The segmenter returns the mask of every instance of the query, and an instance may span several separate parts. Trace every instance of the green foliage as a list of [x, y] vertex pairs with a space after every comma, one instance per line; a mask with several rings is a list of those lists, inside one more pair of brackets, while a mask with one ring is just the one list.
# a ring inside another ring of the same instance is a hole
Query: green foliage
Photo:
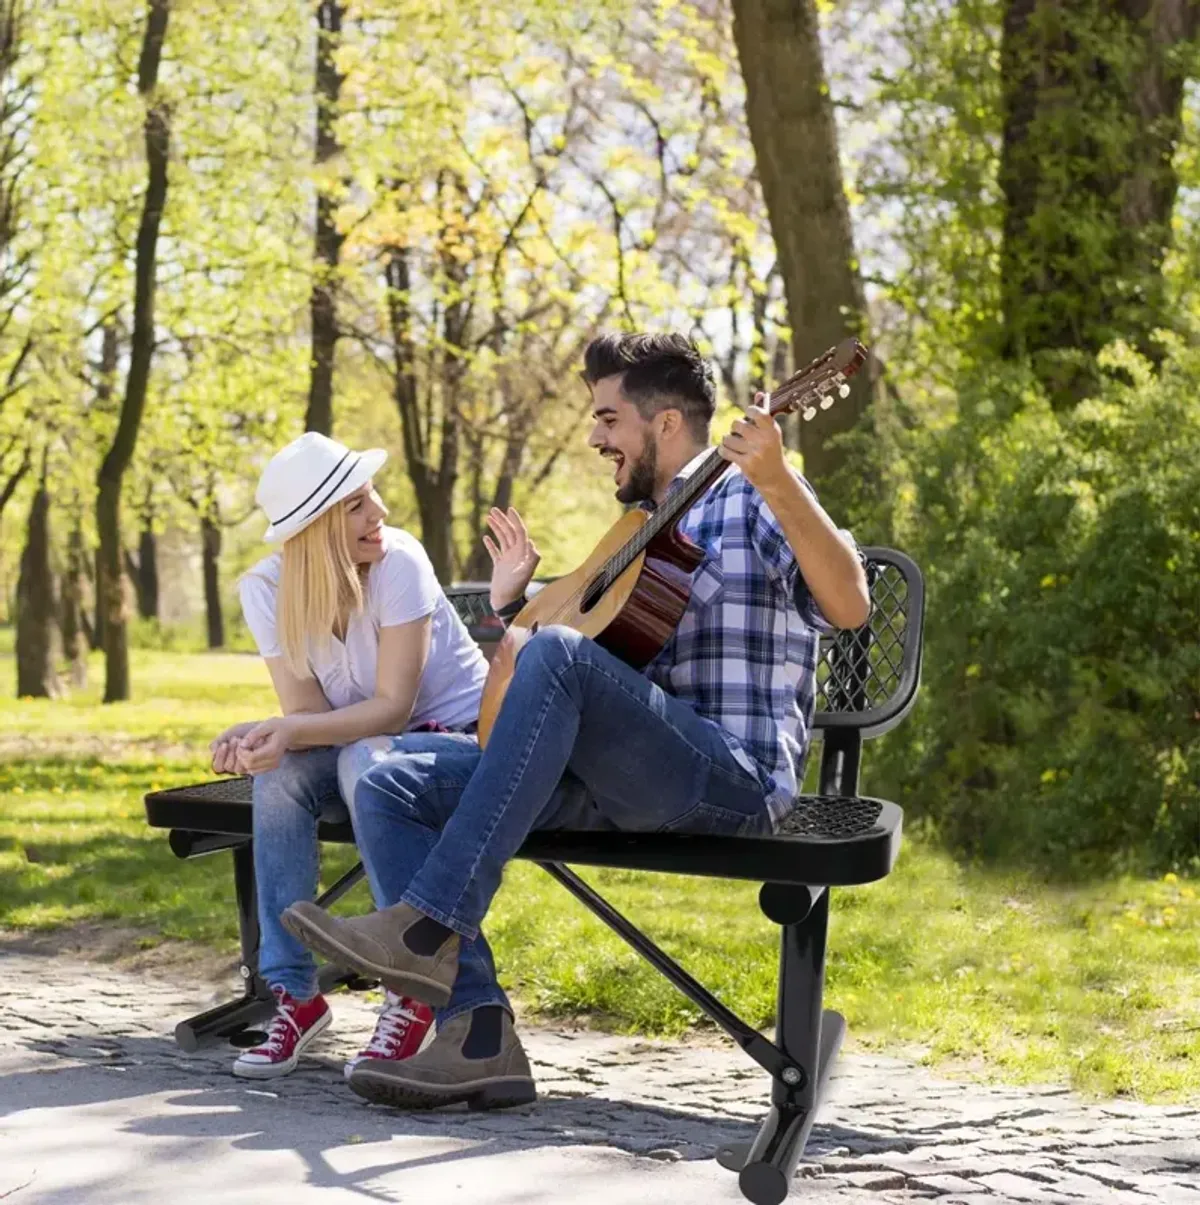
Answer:
[[[1035, 56], [1006, 62], [1001, 21], [1013, 7], [985, 0], [951, 6], [918, 0], [873, 27], [875, 45], [892, 41], [887, 67], [863, 93], [855, 124], [870, 130], [856, 173], [860, 221], [877, 240], [866, 244], [877, 337], [890, 379], [875, 408], [873, 428], [856, 432], [859, 464], [873, 467], [841, 493], [854, 499], [852, 525], [860, 537], [895, 543], [918, 559], [928, 583], [927, 659], [917, 711], [872, 760], [868, 787], [897, 797], [957, 851], [1073, 873], [1098, 866], [1186, 867], [1200, 854], [1200, 692], [1197, 512], [1200, 421], [1194, 398], [1200, 367], [1194, 347], [1200, 301], [1195, 214], [1199, 180], [1196, 89], [1184, 94], [1180, 137], [1165, 117], [1134, 137], [1123, 89], [1147, 60], [1141, 31], [1119, 27], [1092, 5], [1040, 6], [1027, 35], [1041, 47], [1061, 37], [1050, 64]], [[1114, 190], [1146, 186], [1173, 151], [1179, 184], [1170, 249], [1155, 206], [1128, 208], [1123, 236], [1111, 229]], [[1065, 315], [1077, 318], [1079, 339], [1051, 353], [1023, 354]], [[1183, 334], [1145, 347], [1143, 306], [1161, 304], [1164, 324]], [[1055, 356], [1065, 374], [1088, 384], [1073, 408], [1045, 394], [1056, 382]], [[1164, 300], [1141, 290], [1165, 249]], [[1015, 103], [1033, 115], [1023, 132], [1005, 125]], [[1165, 358], [1154, 370], [1117, 341], [1127, 343]], [[1137, 158], [1153, 146], [1159, 165], [1147, 173]], [[1040, 92], [1075, 72], [1079, 86]], [[1045, 187], [1023, 196], [1021, 188], [1040, 173]], [[1195, 51], [1180, 43], [1171, 72]]]
[[1095, 863], [1166, 868], [1200, 864], [1200, 465], [1200, 411], [1193, 396], [1200, 363], [1195, 351], [1174, 344], [1160, 373], [1126, 349], [1115, 349], [1100, 359], [1106, 374], [1098, 397], [1056, 416], [1030, 377], [1016, 370], [980, 372], [962, 392], [960, 418], [943, 432], [913, 439], [914, 512], [922, 517], [904, 540], [925, 567], [929, 586], [928, 652], [923, 698], [915, 719], [890, 738], [882, 779], [899, 791], [909, 810], [929, 816], [952, 844], [980, 856], [1039, 862], [1062, 869]]

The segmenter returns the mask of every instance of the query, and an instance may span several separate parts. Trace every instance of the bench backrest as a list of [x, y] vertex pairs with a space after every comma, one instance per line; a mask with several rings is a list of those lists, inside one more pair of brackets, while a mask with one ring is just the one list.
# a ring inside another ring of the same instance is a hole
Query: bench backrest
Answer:
[[924, 587], [921, 572], [910, 558], [895, 550], [879, 547], [864, 548], [872, 602], [872, 616], [864, 627], [822, 638], [818, 670], [816, 729], [856, 729], [864, 737], [878, 736], [896, 726], [913, 707], [919, 686], [922, 659], [924, 612]]
[[[870, 622], [862, 628], [822, 639], [818, 667], [816, 730], [853, 729], [864, 737], [876, 736], [894, 727], [910, 710], [916, 698], [920, 676], [924, 614], [924, 588], [920, 571], [910, 558], [892, 549], [872, 547], [864, 549], [873, 606]], [[478, 643], [489, 658], [504, 629], [489, 605], [487, 586], [472, 584], [450, 587], [446, 593]]]

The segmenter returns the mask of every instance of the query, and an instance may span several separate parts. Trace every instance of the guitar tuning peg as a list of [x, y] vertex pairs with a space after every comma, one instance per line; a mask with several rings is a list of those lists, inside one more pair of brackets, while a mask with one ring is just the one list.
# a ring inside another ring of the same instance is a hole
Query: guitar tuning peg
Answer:
[[811, 406], [806, 406], [802, 412], [803, 417], [805, 421], [809, 421], [816, 416], [817, 410]]
[[843, 382], [839, 387], [838, 394], [841, 399], [847, 398], [851, 392], [849, 384]]
[[819, 405], [822, 410], [827, 410], [834, 404], [834, 398], [827, 394], [821, 397]]

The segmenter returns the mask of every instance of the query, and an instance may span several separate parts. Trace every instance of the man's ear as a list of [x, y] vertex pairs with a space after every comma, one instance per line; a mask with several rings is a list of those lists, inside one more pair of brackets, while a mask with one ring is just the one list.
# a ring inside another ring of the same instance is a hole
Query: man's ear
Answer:
[[655, 416], [659, 423], [659, 434], [660, 438], [672, 437], [678, 434], [683, 425], [683, 415], [678, 409], [668, 408], [661, 411]]

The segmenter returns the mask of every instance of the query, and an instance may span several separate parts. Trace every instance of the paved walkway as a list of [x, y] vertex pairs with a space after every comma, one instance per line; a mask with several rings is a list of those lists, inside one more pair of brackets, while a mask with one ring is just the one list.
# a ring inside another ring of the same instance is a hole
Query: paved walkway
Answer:
[[[214, 1002], [210, 992], [69, 958], [0, 951], [0, 1200], [6, 1205], [136, 1205], [140, 1203], [404, 1203], [674, 1205], [741, 1201], [734, 1176], [715, 1165], [711, 1153], [726, 1140], [751, 1138], [766, 1097], [766, 1077], [735, 1050], [648, 1042], [545, 1028], [524, 1031], [542, 1096], [537, 1106], [495, 1114], [406, 1114], [365, 1104], [345, 1089], [339, 1061], [370, 1033], [372, 1012], [363, 999], [337, 996], [335, 1029], [295, 1076], [261, 1086], [232, 1079], [225, 1048], [185, 1057], [169, 1037], [175, 1021]], [[1061, 1090], [997, 1089], [949, 1081], [894, 1059], [848, 1055], [797, 1174], [792, 1200], [826, 1205], [859, 1205], [931, 1200], [941, 1205], [998, 1205], [1002, 1202], [1126, 1205], [1200, 1205], [1200, 1108], [1083, 1103]]]

